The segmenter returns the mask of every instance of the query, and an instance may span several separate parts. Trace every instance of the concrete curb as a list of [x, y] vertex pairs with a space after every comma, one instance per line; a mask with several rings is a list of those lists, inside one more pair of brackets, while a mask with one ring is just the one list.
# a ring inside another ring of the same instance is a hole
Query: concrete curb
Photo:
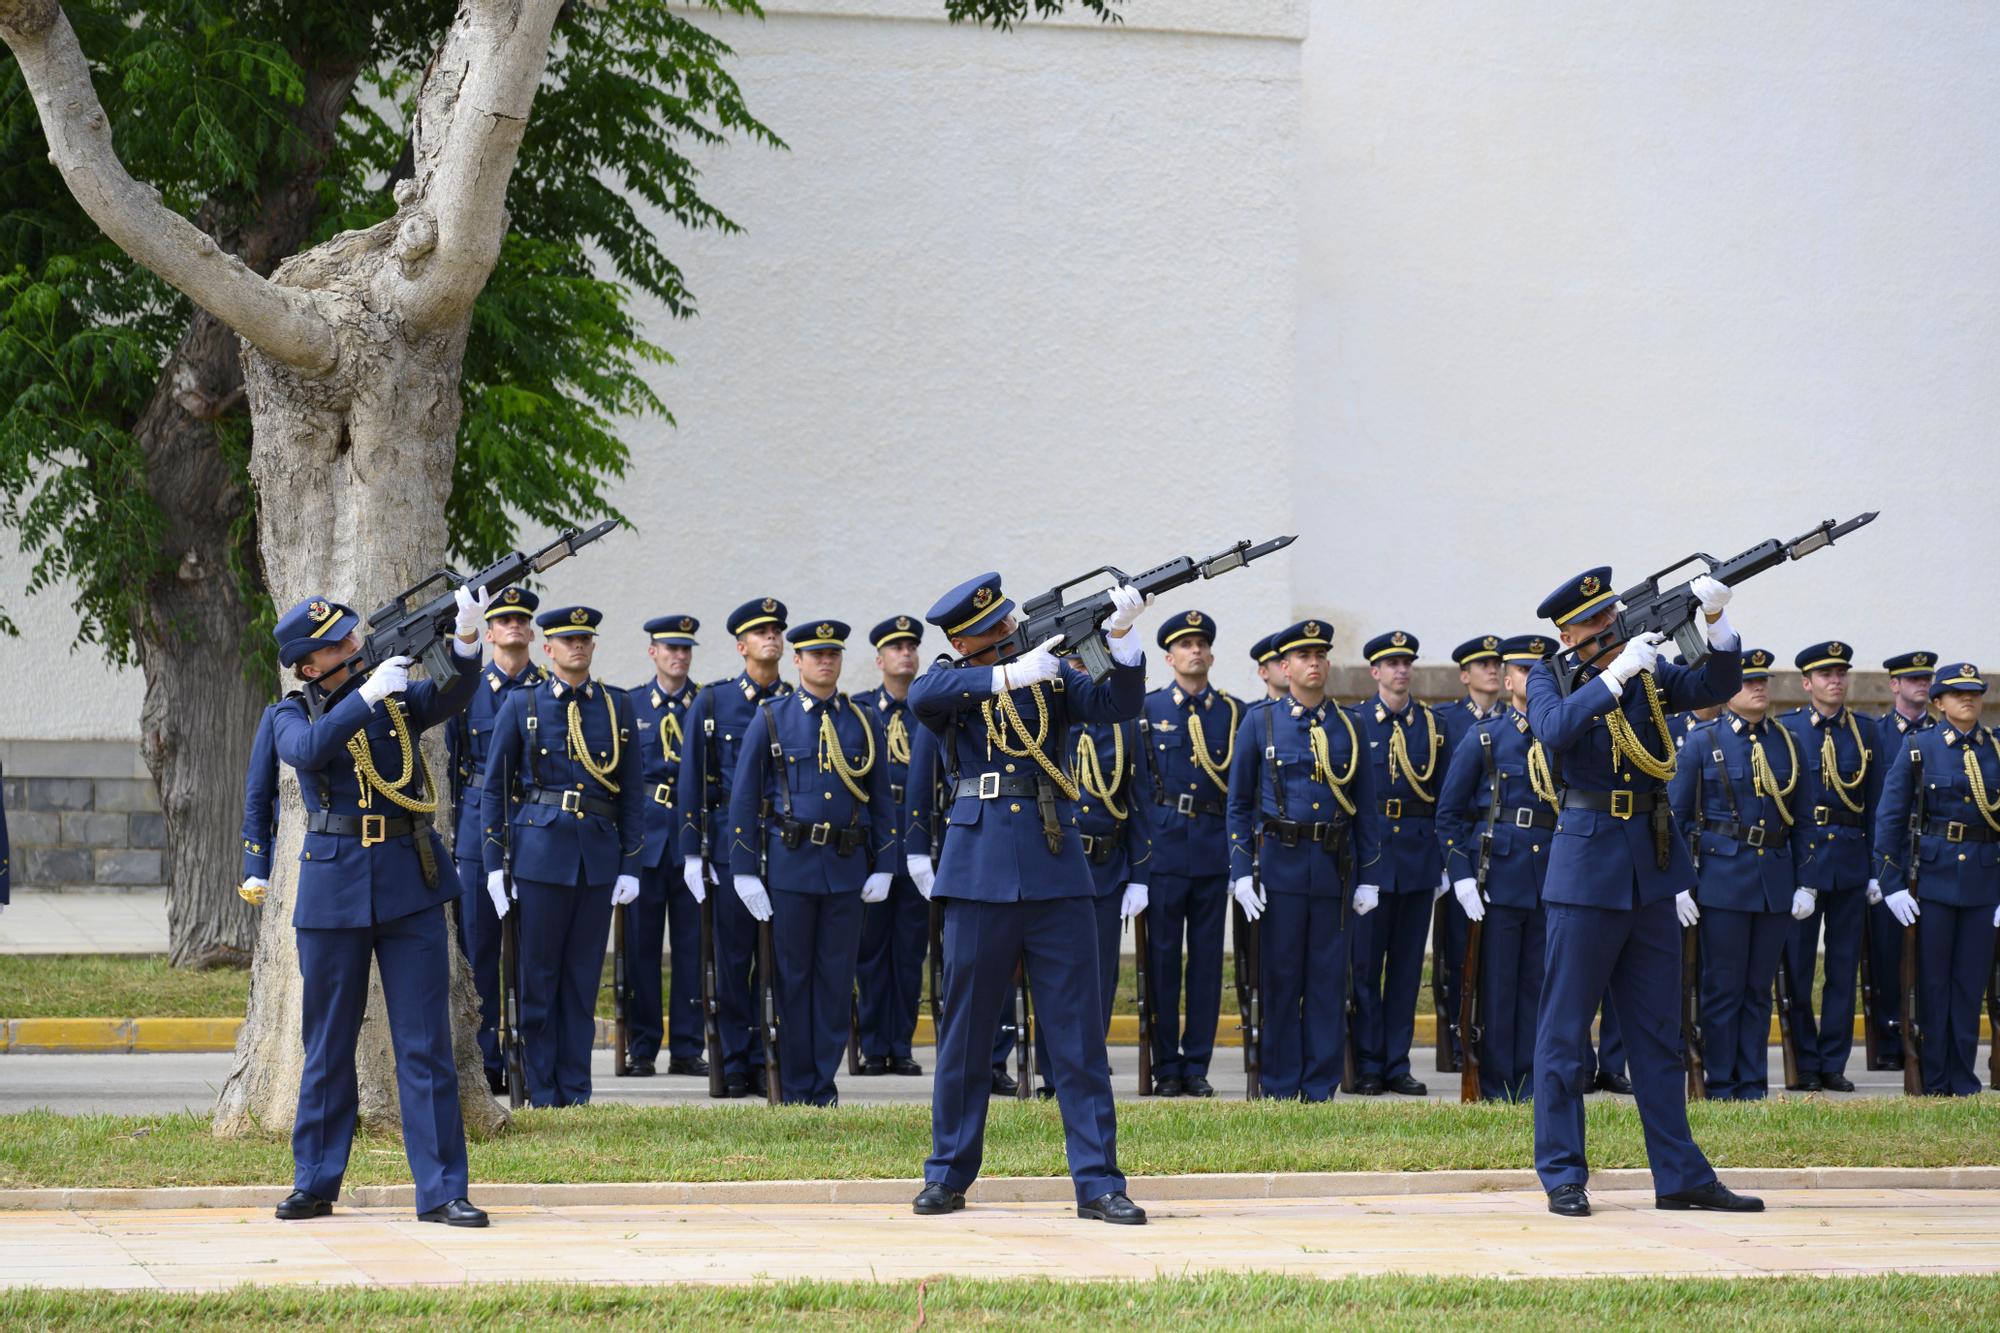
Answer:
[[[754, 1206], [807, 1204], [861, 1206], [906, 1205], [920, 1187], [918, 1179], [905, 1180], [486, 1184], [473, 1181], [475, 1201], [486, 1207]], [[1536, 1176], [1530, 1169], [1403, 1172], [1206, 1174], [1135, 1178], [1132, 1190], [1142, 1203], [1258, 1199], [1289, 1199], [1492, 1192], [1541, 1192]], [[288, 1192], [285, 1184], [201, 1187], [0, 1189], [0, 1211], [235, 1208], [268, 1208]], [[2000, 1166], [1944, 1168], [1872, 1168], [1832, 1167], [1724, 1169], [1728, 1185], [1743, 1190], [1880, 1189], [1955, 1190], [2000, 1189]], [[1068, 1178], [992, 1178], [977, 1181], [967, 1196], [977, 1203], [1072, 1203], [1075, 1194]], [[351, 1208], [413, 1208], [411, 1185], [355, 1186], [342, 1199]], [[1590, 1184], [1597, 1191], [1651, 1190], [1651, 1173], [1640, 1168], [1594, 1172]]]

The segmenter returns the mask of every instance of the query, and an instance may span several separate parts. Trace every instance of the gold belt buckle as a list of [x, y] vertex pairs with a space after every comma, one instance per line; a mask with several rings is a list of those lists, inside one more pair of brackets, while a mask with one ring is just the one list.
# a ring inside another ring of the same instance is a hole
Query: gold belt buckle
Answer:
[[1827, 826], [1831, 821], [1831, 808], [1825, 805], [1816, 805], [1812, 812], [1814, 823], [1819, 826]]
[[656, 803], [666, 806], [672, 806], [672, 785], [668, 783], [657, 784], [653, 797]]
[[562, 793], [561, 807], [562, 811], [577, 814], [580, 818], [583, 812], [581, 805], [581, 793], [577, 791], [566, 791]]
[[1623, 790], [1610, 792], [1610, 813], [1615, 817], [1621, 819], [1630, 819], [1634, 812], [1634, 792]]
[[1400, 798], [1387, 798], [1383, 802], [1385, 818], [1397, 819], [1402, 817], [1402, 802]]
[[1964, 839], [1967, 825], [1958, 821], [1947, 821], [1946, 838], [1948, 843], [1962, 843]]
[[361, 834], [361, 845], [365, 848], [380, 844], [387, 841], [385, 817], [378, 814], [363, 814], [361, 818], [362, 827]]

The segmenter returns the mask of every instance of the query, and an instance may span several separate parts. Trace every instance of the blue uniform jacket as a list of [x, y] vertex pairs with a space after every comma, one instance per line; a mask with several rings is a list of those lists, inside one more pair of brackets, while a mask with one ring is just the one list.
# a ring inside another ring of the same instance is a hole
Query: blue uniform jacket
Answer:
[[[1443, 865], [1435, 832], [1433, 803], [1447, 771], [1449, 757], [1444, 750], [1444, 732], [1430, 708], [1412, 699], [1400, 713], [1391, 713], [1377, 695], [1347, 707], [1365, 747], [1364, 760], [1371, 768], [1371, 801], [1358, 812], [1363, 821], [1372, 824], [1371, 837], [1381, 853], [1378, 863], [1362, 882], [1376, 884], [1383, 894], [1434, 892], [1439, 883]], [[1390, 759], [1391, 737], [1400, 729], [1412, 764], [1423, 782], [1414, 788], [1399, 771], [1392, 777]]]
[[[1229, 856], [1225, 809], [1233, 739], [1241, 723], [1242, 704], [1213, 686], [1191, 695], [1172, 683], [1146, 695], [1142, 715], [1151, 741], [1148, 801], [1153, 802], [1154, 855], [1151, 873], [1194, 878], [1220, 876], [1229, 870]], [[1197, 762], [1194, 746], [1199, 728], [1210, 764], [1224, 776], [1220, 783]]]
[[905, 793], [901, 808], [902, 844], [906, 855], [928, 855], [932, 857], [934, 872], [941, 850], [943, 829], [941, 821], [933, 818], [934, 800], [948, 813], [950, 794], [935, 795], [934, 790], [944, 779], [939, 767], [939, 737], [927, 727], [919, 725], [912, 730], [910, 759], [905, 776]]
[[[1119, 891], [1128, 883], [1145, 883], [1152, 859], [1152, 799], [1149, 780], [1150, 754], [1139, 722], [1073, 723], [1068, 732], [1065, 767], [1081, 790], [1077, 827], [1081, 836], [1092, 840], [1085, 850], [1092, 853], [1101, 842], [1114, 848], [1109, 861], [1089, 861], [1097, 898]], [[1087, 736], [1110, 798], [1108, 802], [1084, 786], [1082, 760]], [[1122, 818], [1110, 808], [1114, 804], [1125, 812]]]
[[[958, 796], [951, 802], [948, 826], [952, 830], [936, 872], [935, 896], [998, 902], [1095, 896], [1095, 886], [1080, 840], [1077, 803], [1057, 790], [1055, 799], [1060, 851], [1049, 850], [1034, 796]], [[955, 777], [961, 782], [985, 776], [1027, 778], [1043, 773], [1034, 757], [1007, 753], [987, 722], [989, 710], [996, 725], [1005, 721], [991, 686], [992, 668], [980, 666], [953, 667], [941, 659], [915, 681], [908, 702], [919, 721], [942, 736], [948, 723], [955, 723]], [[1041, 751], [1053, 765], [1062, 762], [1062, 743], [1071, 721], [1116, 722], [1138, 717], [1144, 700], [1144, 663], [1132, 666], [1116, 665], [1101, 683], [1065, 663], [1057, 680], [1008, 692], [1030, 738], [1041, 737]], [[1023, 748], [1009, 726], [1004, 741], [1017, 751]]]
[[[1698, 725], [1686, 738], [1669, 792], [1673, 813], [1684, 834], [1694, 836], [1697, 808], [1701, 816], [1697, 902], [1702, 906], [1743, 912], [1788, 913], [1806, 853], [1811, 830], [1804, 824], [1786, 825], [1786, 812], [1797, 818], [1803, 809], [1803, 755], [1786, 742], [1791, 732], [1770, 719], [1755, 728], [1733, 712]], [[1752, 735], [1758, 734], [1779, 791], [1791, 789], [1783, 799], [1753, 779]], [[1743, 825], [1742, 837], [1724, 836], [1717, 825]]]
[[1885, 766], [1893, 757], [1899, 742], [1912, 731], [1926, 730], [1938, 724], [1935, 719], [1927, 713], [1913, 723], [1904, 718], [1896, 710], [1892, 709], [1875, 721], [1881, 759]]
[[[904, 814], [909, 765], [914, 742], [913, 732], [922, 728], [912, 726], [907, 699], [896, 699], [886, 688], [878, 687], [851, 698], [855, 707], [871, 716], [884, 743], [883, 760], [886, 764], [893, 809], [897, 815], [898, 842], [890, 857], [882, 861], [878, 868], [891, 870], [898, 875], [904, 874], [906, 818]], [[923, 846], [909, 844], [908, 851], [928, 850]]]
[[262, 711], [255, 734], [245, 781], [242, 833], [243, 851], [242, 877], [269, 880], [276, 832], [278, 763], [272, 724], [278, 704], [271, 704]]
[[1509, 706], [1504, 699], [1496, 703], [1494, 710], [1483, 717], [1476, 712], [1476, 703], [1469, 695], [1434, 710], [1434, 717], [1444, 735], [1443, 757], [1447, 767], [1456, 754], [1459, 743], [1480, 721], [1505, 716]]
[[[677, 850], [682, 859], [701, 853], [705, 832], [712, 861], [725, 862], [730, 843], [727, 835], [731, 789], [737, 768], [742, 739], [760, 702], [792, 693], [792, 685], [779, 679], [767, 688], [760, 688], [744, 672], [734, 678], [702, 687], [683, 721], [685, 737], [675, 789], [680, 821]], [[703, 811], [709, 812], [704, 829]]]
[[1334, 701], [1327, 699], [1311, 710], [1290, 699], [1261, 701], [1246, 711], [1236, 737], [1238, 760], [1231, 770], [1228, 824], [1232, 880], [1256, 872], [1267, 893], [1344, 899], [1355, 885], [1342, 882], [1338, 856], [1324, 844], [1302, 836], [1290, 847], [1264, 828], [1267, 820], [1282, 818], [1306, 825], [1346, 822], [1357, 882], [1370, 882], [1380, 855], [1371, 822], [1348, 815], [1313, 757], [1309, 736], [1315, 724], [1325, 733], [1333, 779], [1348, 778], [1341, 790], [1357, 813], [1369, 808], [1373, 778], [1358, 728]]
[[635, 731], [641, 754], [645, 839], [639, 864], [648, 870], [658, 868], [677, 840], [682, 818], [676, 784], [683, 750], [687, 716], [700, 691], [698, 686], [687, 682], [678, 693], [668, 694], [654, 680], [627, 690], [633, 710]]
[[1926, 829], [1919, 840], [1917, 899], [1960, 907], [2000, 905], [2000, 843], [1968, 840], [1951, 841], [1952, 822], [1984, 833], [1992, 830], [1977, 808], [1965, 761], [1971, 754], [1989, 803], [2000, 799], [2000, 746], [1992, 729], [1982, 725], [1971, 737], [1942, 722], [1933, 727], [1906, 735], [1888, 767], [1876, 813], [1874, 835], [1881, 885], [1886, 894], [1907, 887], [1906, 877], [1909, 861], [1909, 818], [1913, 800], [1911, 750], [1922, 752], [1922, 778], [1926, 793]]
[[[898, 823], [885, 760], [886, 741], [873, 719], [840, 693], [821, 701], [804, 689], [761, 705], [747, 725], [731, 790], [729, 863], [734, 874], [763, 874], [770, 889], [803, 894], [858, 893], [871, 870], [894, 870]], [[844, 761], [851, 770], [868, 767], [857, 779], [868, 799], [857, 800], [822, 749], [822, 719], [830, 713]], [[779, 832], [786, 813], [801, 824], [824, 826], [820, 845], [803, 835], [796, 847], [787, 847]], [[839, 854], [834, 839], [843, 830], [855, 830], [861, 842], [846, 855]]]
[[[1801, 823], [1810, 827], [1798, 879], [1801, 886], [1821, 891], [1864, 889], [1873, 863], [1871, 849], [1872, 825], [1887, 765], [1881, 749], [1879, 728], [1847, 707], [1829, 719], [1809, 705], [1785, 713], [1779, 720], [1793, 736], [1806, 770], [1794, 799]], [[1830, 789], [1823, 768], [1824, 742], [1832, 735], [1840, 778], [1851, 787], [1846, 797], [1862, 806], [1859, 812], [1849, 810], [1838, 793]], [[1853, 819], [1855, 824], [1834, 823], [1834, 819]]]
[[[510, 841], [515, 878], [566, 886], [610, 886], [620, 874], [637, 875], [644, 834], [642, 759], [633, 733], [631, 704], [624, 692], [590, 678], [575, 688], [553, 676], [510, 693], [496, 721], [483, 795], [484, 863], [488, 872], [501, 868]], [[609, 768], [615, 794], [592, 776], [570, 752], [568, 718], [575, 707], [586, 748], [599, 768]], [[528, 799], [536, 790], [575, 794], [575, 810]]]
[[[1695, 875], [1682, 839], [1670, 830], [1668, 866], [1657, 868], [1651, 817], [1641, 814], [1625, 819], [1609, 812], [1578, 808], [1561, 812], [1543, 890], [1543, 902], [1627, 910], [1693, 889]], [[1653, 723], [1642, 677], [1634, 677], [1616, 698], [1595, 667], [1567, 698], [1561, 694], [1553, 664], [1544, 661], [1533, 668], [1528, 681], [1529, 726], [1548, 750], [1560, 787], [1597, 792], [1661, 793], [1666, 783], [1623, 765], [1614, 766], [1610, 732], [1604, 718], [1615, 708], [1621, 710], [1647, 753], [1658, 756], [1663, 744]], [[1725, 701], [1740, 689], [1742, 669], [1740, 647], [1712, 652], [1698, 668], [1660, 662], [1654, 674], [1663, 708], [1686, 711]], [[1575, 655], [1566, 652], [1557, 661], [1568, 667]]]
[[1529, 775], [1531, 748], [1537, 744], [1524, 714], [1507, 705], [1499, 716], [1481, 720], [1467, 730], [1454, 750], [1439, 798], [1437, 832], [1447, 875], [1452, 881], [1476, 877], [1481, 848], [1480, 835], [1488, 822], [1492, 791], [1487, 775], [1487, 754], [1478, 737], [1492, 736], [1492, 765], [1501, 791], [1501, 820], [1494, 830], [1486, 889], [1487, 899], [1494, 905], [1528, 910], [1538, 906], [1554, 839], [1552, 827], [1535, 827], [1538, 821], [1553, 821], [1556, 807], [1536, 794]]
[[[402, 708], [413, 745], [411, 764], [420, 767], [403, 790], [413, 796], [422, 788], [433, 798], [414, 747], [422, 733], [465, 706], [477, 679], [480, 658], [453, 655], [458, 674], [448, 682], [419, 681], [371, 708], [352, 680], [335, 693], [317, 722], [309, 718], [304, 697], [294, 694], [275, 705], [271, 732], [278, 757], [297, 771], [306, 810], [353, 816], [407, 817], [409, 813], [377, 793], [362, 807], [360, 780], [346, 742], [358, 734], [365, 735], [374, 767], [384, 780], [395, 783], [404, 773], [389, 706], [392, 700]], [[304, 836], [292, 924], [297, 928], [362, 928], [434, 907], [457, 895], [460, 886], [436, 829], [427, 827], [419, 835], [430, 839], [438, 883], [426, 886], [412, 835], [406, 834], [363, 848], [360, 836], [308, 831]]]
[[547, 669], [532, 663], [511, 677], [495, 663], [488, 662], [480, 674], [480, 682], [465, 710], [458, 715], [446, 732], [447, 750], [453, 776], [454, 814], [454, 855], [464, 861], [478, 861], [483, 858], [483, 794], [486, 760], [500, 708], [513, 691], [547, 677]]

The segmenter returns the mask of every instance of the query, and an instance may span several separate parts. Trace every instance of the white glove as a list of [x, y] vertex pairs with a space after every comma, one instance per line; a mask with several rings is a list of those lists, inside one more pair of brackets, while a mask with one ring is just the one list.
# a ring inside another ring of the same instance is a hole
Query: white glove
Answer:
[[1061, 673], [1062, 663], [1049, 649], [1060, 640], [1060, 636], [1053, 636], [1045, 642], [1005, 667], [993, 667], [992, 686], [994, 693], [1003, 693], [1012, 688], [1021, 688], [1054, 679]]
[[1241, 876], [1232, 883], [1232, 894], [1236, 902], [1242, 909], [1247, 920], [1252, 921], [1258, 920], [1265, 910], [1266, 900], [1258, 893], [1253, 876]]
[[618, 875], [614, 883], [611, 898], [613, 907], [628, 905], [639, 896], [639, 882], [636, 876], [628, 875]]
[[736, 874], [733, 878], [735, 891], [752, 917], [760, 922], [770, 921], [772, 915], [772, 908], [768, 893], [760, 878], [756, 875]]
[[2000, 930], [2000, 907], [1996, 907], [1995, 918], [1995, 928]]
[[706, 887], [700, 856], [689, 856], [684, 859], [683, 878], [684, 885], [697, 904], [704, 902], [706, 895]]
[[1698, 599], [1705, 616], [1720, 614], [1727, 606], [1733, 596], [1733, 590], [1705, 573], [1691, 580], [1690, 589]]
[[260, 907], [264, 904], [268, 883], [266, 879], [254, 876], [246, 877], [238, 891], [239, 897], [250, 905]]
[[1106, 633], [1115, 635], [1132, 628], [1139, 616], [1152, 601], [1131, 584], [1120, 584], [1111, 588], [1108, 595], [1115, 609], [1105, 623]]
[[359, 688], [359, 692], [371, 708], [390, 694], [403, 692], [408, 686], [408, 670], [412, 660], [409, 656], [397, 655], [386, 659], [375, 668]]
[[1649, 631], [1627, 642], [1613, 660], [1605, 674], [1620, 687], [1643, 671], [1653, 671], [1657, 665], [1661, 646], [1666, 636], [1658, 632]]
[[1468, 877], [1456, 881], [1452, 886], [1456, 897], [1469, 921], [1482, 921], [1485, 914], [1485, 906], [1479, 895], [1476, 878]]
[[468, 635], [477, 636], [484, 624], [484, 614], [490, 602], [490, 592], [483, 588], [475, 590], [469, 583], [457, 589], [454, 594], [457, 609], [456, 634], [462, 638]]
[[1816, 891], [1802, 887], [1798, 887], [1793, 897], [1791, 907], [1791, 915], [1793, 919], [1802, 921], [1810, 917], [1815, 909], [1816, 899]]
[[1700, 913], [1691, 891], [1683, 891], [1676, 895], [1675, 905], [1677, 918], [1682, 927], [1692, 927], [1698, 922]]
[[1867, 883], [1866, 890], [1866, 901], [1870, 906], [1883, 902], [1883, 892], [1878, 879], [1870, 878]]
[[1354, 910], [1357, 916], [1365, 915], [1376, 908], [1379, 902], [1379, 886], [1363, 884], [1355, 888], [1353, 900]]
[[1885, 900], [1887, 906], [1899, 925], [1906, 927], [1913, 925], [1920, 914], [1919, 904], [1907, 889], [1902, 889], [1888, 895]]
[[935, 876], [932, 860], [929, 855], [919, 853], [906, 856], [906, 869], [925, 901], [931, 900]]
[[486, 882], [486, 888], [495, 910], [496, 918], [504, 918], [509, 912], [511, 904], [506, 891], [504, 870], [489, 871]]
[[888, 897], [893, 877], [892, 871], [877, 871], [871, 873], [865, 881], [861, 891], [861, 900], [868, 904], [880, 903]]
[[1148, 905], [1148, 889], [1144, 883], [1130, 883], [1125, 888], [1120, 909], [1121, 920], [1128, 920], [1146, 910]]

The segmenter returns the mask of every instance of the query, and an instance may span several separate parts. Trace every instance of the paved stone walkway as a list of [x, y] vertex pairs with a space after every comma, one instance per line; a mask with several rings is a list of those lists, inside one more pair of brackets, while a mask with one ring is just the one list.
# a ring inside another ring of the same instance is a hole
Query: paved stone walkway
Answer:
[[941, 1274], [984, 1277], [1141, 1278], [1190, 1272], [1255, 1270], [1328, 1277], [1385, 1272], [1510, 1276], [1853, 1274], [1887, 1272], [1970, 1273], [2000, 1270], [2000, 1190], [1851, 1189], [1774, 1191], [1766, 1214], [1742, 1216], [1658, 1212], [1647, 1193], [1610, 1191], [1596, 1197], [1597, 1216], [1579, 1221], [1550, 1217], [1538, 1192], [1272, 1200], [1192, 1200], [1155, 1204], [1149, 1227], [1122, 1228], [1081, 1221], [1064, 1204], [987, 1204], [944, 1219], [918, 1219], [903, 1205], [497, 1207], [488, 1231], [457, 1230], [417, 1223], [406, 1209], [341, 1209], [330, 1219], [278, 1224], [266, 1209], [0, 1212], [0, 1287], [30, 1285], [106, 1288], [213, 1289], [241, 1284], [457, 1284], [505, 1275], [508, 1280], [737, 1283], [800, 1278], [898, 1280]]
[[11, 903], [0, 915], [0, 954], [70, 954], [74, 953], [165, 954], [168, 940], [165, 890], [89, 893], [14, 892]]

